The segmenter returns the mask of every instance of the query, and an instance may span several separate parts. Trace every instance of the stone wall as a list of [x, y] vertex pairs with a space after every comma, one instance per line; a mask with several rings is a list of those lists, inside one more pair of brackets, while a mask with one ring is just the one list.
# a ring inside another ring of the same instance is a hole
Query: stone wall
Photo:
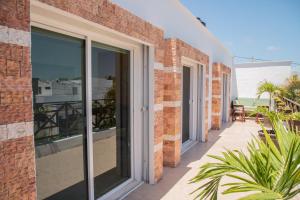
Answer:
[[35, 199], [36, 195], [35, 174], [35, 167], [33, 137], [32, 100], [31, 74], [30, 53], [30, 37], [29, 0], [20, 0], [14, 1], [0, 0], [0, 9], [0, 199]]
[[[80, 0], [76, 1], [70, 0], [66, 0], [62, 1], [58, 0], [41, 0], [39, 1], [76, 15], [109, 28], [149, 43], [153, 44], [155, 48], [155, 64], [158, 65], [163, 62], [164, 54], [163, 44], [164, 45], [163, 31], [149, 23], [107, 0]], [[155, 113], [154, 121], [155, 119], [154, 136], [155, 143], [154, 154], [155, 161], [154, 163], [155, 173], [154, 171], [155, 181], [158, 181], [162, 176], [163, 171], [162, 156], [162, 148], [158, 148], [163, 145], [161, 139], [163, 122], [161, 117], [162, 113], [158, 109]], [[162, 77], [159, 72], [155, 71], [154, 76], [154, 95], [155, 93], [154, 101], [155, 103], [162, 101], [162, 96], [163, 92], [161, 87]]]
[[222, 98], [223, 90], [223, 74], [227, 74], [228, 76], [228, 101], [227, 110], [228, 108], [227, 114], [230, 115], [230, 102], [231, 94], [230, 96], [231, 78], [231, 69], [223, 64], [221, 63], [215, 63], [213, 64], [212, 75], [212, 129], [220, 129], [222, 124], [222, 107], [225, 106], [221, 104], [223, 104]]
[[[36, 199], [35, 160], [33, 129], [32, 90], [32, 73], [30, 59], [30, 0], [0, 0], [0, 114], [0, 199]], [[155, 182], [159, 181], [163, 174], [163, 165], [174, 167], [180, 162], [181, 148], [181, 109], [182, 93], [181, 89], [182, 73], [182, 61], [183, 57], [192, 59], [204, 65], [205, 89], [204, 132], [206, 141], [208, 136], [208, 109], [209, 57], [185, 42], [178, 39], [164, 39], [164, 31], [160, 29], [107, 0], [38, 0], [41, 2], [99, 24], [143, 41], [153, 44], [155, 52], [154, 73], [154, 149], [153, 153], [154, 159], [154, 177]], [[213, 81], [213, 91], [219, 91], [221, 86]], [[224, 72], [229, 70], [224, 67]]]
[[164, 166], [176, 167], [180, 161], [181, 151], [181, 115], [182, 93], [181, 89], [182, 85], [182, 68], [183, 64], [182, 61], [183, 57], [192, 59], [204, 65], [204, 69], [205, 84], [204, 88], [205, 92], [204, 98], [205, 104], [204, 116], [205, 120], [205, 137], [207, 140], [208, 132], [208, 73], [208, 69], [209, 57], [197, 49], [194, 48], [190, 45], [178, 39], [167, 39], [165, 42], [164, 75], [164, 96], [163, 100], [164, 130], [163, 158]]

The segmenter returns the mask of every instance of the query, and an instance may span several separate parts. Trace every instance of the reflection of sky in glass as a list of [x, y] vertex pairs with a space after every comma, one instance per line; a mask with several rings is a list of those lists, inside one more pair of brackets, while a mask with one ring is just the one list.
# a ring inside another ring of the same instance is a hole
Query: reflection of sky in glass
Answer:
[[32, 33], [32, 64], [34, 68], [33, 73], [33, 78], [39, 78], [43, 80], [50, 80], [62, 78], [63, 79], [77, 79], [81, 77], [81, 70], [84, 63], [81, 61], [84, 61], [82, 48], [84, 47], [84, 43], [82, 40], [68, 37], [60, 35], [60, 38], [56, 37], [56, 34], [49, 34], [45, 35], [42, 31], [36, 31]]
[[115, 76], [115, 71], [116, 65], [119, 65], [119, 62], [117, 62], [119, 59], [120, 55], [112, 51], [108, 51], [103, 49], [98, 49], [100, 48], [93, 47], [92, 50], [92, 66], [93, 64], [92, 71], [92, 77], [103, 78], [105, 78], [109, 76]]

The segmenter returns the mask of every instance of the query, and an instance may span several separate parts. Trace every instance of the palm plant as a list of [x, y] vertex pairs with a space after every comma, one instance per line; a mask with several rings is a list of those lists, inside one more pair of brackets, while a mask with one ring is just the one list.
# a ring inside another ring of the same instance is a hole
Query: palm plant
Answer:
[[280, 93], [280, 91], [279, 87], [278, 87], [272, 83], [268, 81], [264, 81], [263, 83], [262, 81], [257, 89], [257, 94], [259, 99], [263, 93], [268, 93], [269, 95], [269, 108], [271, 108], [271, 100], [274, 95], [278, 93]]
[[[210, 157], [218, 161], [205, 164], [201, 166], [198, 175], [191, 180], [191, 183], [197, 183], [208, 180], [193, 192], [197, 194], [196, 198], [205, 199], [210, 199], [217, 200], [218, 191], [221, 186], [225, 187], [223, 194], [251, 192], [246, 194], [241, 200], [271, 200], [280, 199], [284, 200], [291, 199], [297, 195], [300, 191], [300, 136], [289, 130], [284, 127], [282, 122], [275, 113], [269, 113], [268, 116], [271, 119], [278, 143], [278, 146], [276, 146], [262, 125], [266, 139], [265, 143], [256, 137], [247, 145], [247, 153], [236, 150], [227, 150], [223, 152], [221, 156], [210, 155]], [[236, 181], [220, 185], [221, 180], [224, 176], [233, 178]]]

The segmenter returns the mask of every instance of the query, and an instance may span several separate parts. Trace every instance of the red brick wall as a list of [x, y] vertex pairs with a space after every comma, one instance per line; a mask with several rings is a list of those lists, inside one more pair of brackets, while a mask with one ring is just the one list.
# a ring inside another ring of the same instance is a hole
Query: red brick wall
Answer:
[[[126, 10], [114, 4], [107, 0], [80, 0], [76, 1], [72, 0], [39, 0], [39, 1], [76, 15], [91, 21], [107, 27], [130, 36], [147, 42], [153, 44], [155, 48], [155, 62], [163, 63], [164, 57], [164, 35], [163, 31], [142, 19], [132, 14]], [[154, 141], [156, 146], [154, 154], [154, 169], [155, 167], [154, 178], [157, 182], [162, 176], [163, 169], [162, 154], [162, 138], [163, 132], [162, 134], [163, 126], [162, 111], [155, 111]], [[163, 101], [163, 73], [158, 70], [155, 70], [154, 75], [154, 101], [156, 105]]]
[[[231, 70], [231, 69], [223, 64], [221, 63], [215, 63], [213, 64], [212, 75], [212, 129], [217, 129], [217, 130], [221, 128], [222, 112], [223, 101], [222, 100], [223, 87], [223, 83], [222, 79], [224, 73], [228, 75], [228, 86], [230, 90], [230, 82]], [[231, 95], [228, 95], [228, 102], [230, 102], [230, 96]], [[227, 106], [229, 110], [230, 103]], [[229, 94], [231, 94], [229, 90]], [[229, 111], [228, 114], [229, 116]]]
[[0, 199], [6, 200], [7, 199], [36, 199], [35, 187], [35, 176], [34, 153], [33, 140], [32, 136], [26, 136], [20, 138], [7, 140], [0, 142]]
[[31, 69], [30, 58], [30, 45], [29, 4], [29, 0], [0, 0], [0, 199], [36, 199], [34, 147], [33, 142], [32, 109]]
[[[34, 147], [33, 140], [31, 71], [30, 56], [30, 4], [29, 0], [0, 0], [0, 114], [0, 199], [36, 199]], [[38, 0], [41, 2], [73, 14], [154, 45], [155, 53], [154, 80], [154, 101], [155, 105], [154, 112], [154, 181], [160, 180], [163, 174], [163, 163], [168, 166], [175, 166], [180, 162], [181, 144], [180, 136], [181, 128], [181, 109], [180, 104], [181, 98], [181, 75], [182, 57], [188, 57], [204, 64], [206, 81], [205, 88], [205, 96], [208, 96], [208, 56], [182, 41], [177, 39], [170, 39], [164, 40], [164, 34], [162, 30], [123, 9], [107, 0]], [[208, 132], [208, 99], [205, 99], [205, 133], [206, 139]]]
[[[176, 39], [167, 39], [165, 42], [165, 57], [164, 62], [165, 70], [164, 93], [164, 136], [163, 155], [164, 165], [167, 166], [173, 167], [177, 166], [180, 161], [181, 149], [181, 109], [182, 93], [181, 89], [182, 85], [181, 83], [182, 75], [182, 58], [184, 57], [189, 58], [201, 63], [205, 66], [205, 92], [208, 97], [208, 64], [209, 60], [208, 56], [183, 41]], [[205, 136], [207, 139], [208, 131], [208, 99], [205, 99]]]

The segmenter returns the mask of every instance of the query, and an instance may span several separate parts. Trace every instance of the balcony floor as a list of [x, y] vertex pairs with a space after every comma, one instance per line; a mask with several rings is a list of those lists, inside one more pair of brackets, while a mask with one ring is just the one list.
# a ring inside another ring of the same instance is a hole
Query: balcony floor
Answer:
[[[233, 149], [245, 149], [247, 143], [251, 138], [252, 135], [257, 135], [257, 131], [261, 128], [253, 121], [249, 120], [245, 122], [236, 122], [225, 125], [222, 130], [209, 132], [209, 141], [206, 143], [198, 143], [188, 151], [182, 155], [181, 163], [175, 168], [164, 168], [164, 174], [162, 180], [158, 183], [154, 185], [144, 184], [126, 197], [125, 200], [156, 200], [160, 199], [167, 200], [175, 200], [194, 199], [194, 195], [189, 195], [197, 186], [197, 184], [188, 184], [189, 180], [197, 174], [199, 166], [211, 160], [207, 155], [210, 154], [218, 155], [224, 148]], [[222, 195], [220, 193], [218, 199], [225, 200], [229, 200], [236, 199], [245, 195], [246, 194]], [[226, 179], [221, 182], [225, 183]]]

